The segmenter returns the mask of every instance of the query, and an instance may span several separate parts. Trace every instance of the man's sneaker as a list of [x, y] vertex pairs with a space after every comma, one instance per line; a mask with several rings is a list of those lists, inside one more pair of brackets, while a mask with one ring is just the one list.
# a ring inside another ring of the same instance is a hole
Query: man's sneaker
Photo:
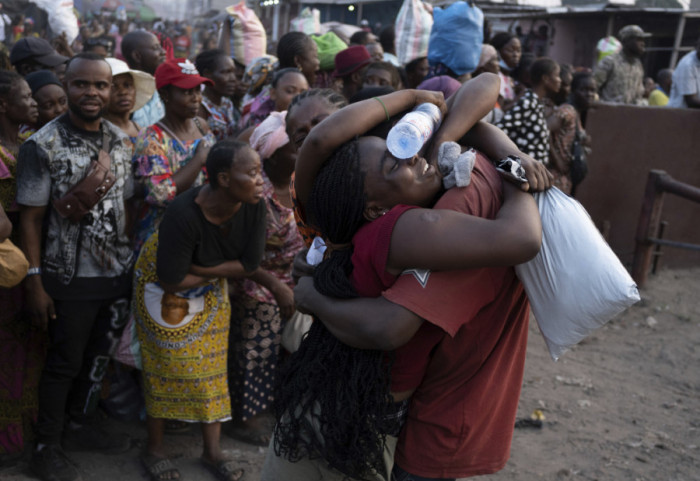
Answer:
[[56, 445], [48, 445], [39, 450], [35, 450], [32, 456], [30, 467], [31, 471], [39, 478], [43, 481], [82, 481], [80, 474], [72, 462], [67, 457], [60, 447]]
[[120, 454], [128, 451], [131, 447], [130, 439], [127, 435], [119, 433], [109, 433], [98, 427], [92, 424], [87, 424], [76, 426], [67, 426], [64, 432], [63, 441], [63, 446], [66, 451], [88, 451], [99, 452], [105, 454]]

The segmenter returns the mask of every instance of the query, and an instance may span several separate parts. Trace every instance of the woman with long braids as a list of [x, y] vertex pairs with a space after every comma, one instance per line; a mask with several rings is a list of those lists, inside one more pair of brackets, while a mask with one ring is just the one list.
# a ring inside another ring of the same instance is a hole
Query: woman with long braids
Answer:
[[[461, 236], [458, 244], [453, 235], [444, 239], [450, 248], [446, 251], [434, 231], [424, 232], [438, 244], [427, 249], [409, 241], [410, 249], [399, 253], [399, 261], [388, 267], [392, 272], [370, 275], [372, 255], [386, 258], [386, 249], [374, 255], [372, 248], [362, 254], [351, 248], [355, 235], [370, 219], [406, 216], [415, 220], [424, 215], [417, 208], [415, 214], [398, 203], [429, 207], [441, 190], [441, 177], [433, 166], [419, 157], [400, 162], [388, 154], [383, 140], [375, 137], [351, 140], [381, 122], [385, 115], [394, 115], [425, 101], [441, 104], [441, 96], [431, 92], [401, 91], [386, 96], [357, 103], [336, 113], [313, 130], [302, 146], [296, 172], [298, 201], [308, 200], [309, 215], [329, 241], [330, 257], [317, 267], [313, 282], [320, 292], [335, 297], [376, 296], [394, 280], [400, 271], [411, 266], [449, 269], [488, 265], [508, 265], [526, 260], [537, 252], [540, 240], [538, 215], [531, 198], [514, 190], [508, 191], [506, 204], [496, 220], [491, 221], [450, 213], [446, 226]], [[294, 479], [342, 479], [344, 475], [359, 479], [387, 479], [390, 468], [384, 466], [383, 450], [391, 451], [391, 444], [385, 434], [398, 434], [410, 394], [420, 381], [425, 364], [415, 366], [409, 361], [417, 354], [427, 358], [424, 344], [398, 353], [393, 369], [382, 352], [354, 349], [341, 343], [317, 321], [299, 350], [288, 363], [276, 402], [281, 415], [263, 472], [263, 480], [284, 478], [293, 473]], [[457, 139], [487, 111], [497, 94], [498, 83], [492, 75], [464, 87], [454, 102], [456, 106], [437, 135], [438, 140]], [[547, 184], [548, 176], [531, 158], [527, 162], [533, 183]], [[478, 129], [497, 145], [491, 152], [518, 151], [507, 140]], [[436, 339], [440, 331], [426, 322], [423, 332], [415, 337]], [[341, 132], [336, 127], [339, 123], [348, 127]], [[312, 193], [306, 190], [315, 177]], [[330, 157], [319, 172], [319, 166]]]

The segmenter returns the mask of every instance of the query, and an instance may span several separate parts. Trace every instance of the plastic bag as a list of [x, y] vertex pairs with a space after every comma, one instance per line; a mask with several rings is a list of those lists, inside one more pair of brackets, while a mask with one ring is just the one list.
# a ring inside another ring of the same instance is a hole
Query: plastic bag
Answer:
[[318, 36], [315, 35], [310, 38], [316, 43], [318, 50], [318, 55], [321, 71], [332, 71], [334, 68], [335, 55], [339, 52], [347, 48], [346, 43], [341, 40], [334, 32], [330, 31], [322, 35]]
[[463, 1], [458, 1], [445, 8], [436, 7], [433, 11], [434, 23], [430, 33], [428, 59], [431, 66], [441, 62], [459, 76], [474, 71], [478, 65], [481, 53], [481, 48], [483, 41], [483, 13], [477, 6], [473, 6]]
[[431, 29], [433, 25], [432, 6], [419, 0], [404, 0], [396, 19], [395, 25], [395, 29], [397, 57], [401, 64], [405, 64], [417, 58], [427, 56]]
[[267, 44], [267, 39], [265, 30], [261, 22], [253, 10], [247, 7], [243, 1], [239, 3], [226, 8], [226, 12], [233, 17], [231, 32], [231, 51], [236, 59], [247, 65], [255, 58], [266, 54]]
[[112, 357], [121, 363], [138, 370], [142, 370], [141, 346], [137, 335], [136, 328], [135, 319], [133, 315], [129, 315], [129, 318], [118, 343], [115, 351]]
[[321, 30], [320, 17], [320, 10], [306, 7], [301, 10], [298, 16], [290, 20], [290, 31], [297, 31], [302, 32], [308, 35], [318, 34]]
[[30, 0], [35, 4], [47, 12], [49, 24], [53, 36], [58, 36], [65, 32], [69, 44], [73, 42], [78, 35], [79, 31], [78, 22], [74, 10], [73, 0]]
[[535, 258], [527, 263], [516, 266], [515, 270], [527, 293], [533, 313], [552, 357], [555, 361], [566, 351], [640, 299], [636, 284], [610, 247], [606, 243], [582, 205], [556, 188], [535, 195], [542, 221], [543, 238], [541, 250]]

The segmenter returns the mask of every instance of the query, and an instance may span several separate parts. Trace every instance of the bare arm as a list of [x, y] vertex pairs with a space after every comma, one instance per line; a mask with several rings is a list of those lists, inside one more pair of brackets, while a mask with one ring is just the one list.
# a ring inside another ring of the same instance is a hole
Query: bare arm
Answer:
[[461, 143], [471, 145], [483, 153], [492, 160], [502, 159], [510, 155], [514, 155], [521, 158], [528, 182], [521, 185], [522, 190], [529, 191], [542, 191], [551, 187], [552, 175], [542, 163], [521, 152], [510, 138], [496, 126], [483, 122], [479, 122], [463, 137]]
[[[20, 229], [21, 247], [29, 262], [30, 267], [41, 267], [41, 247], [42, 227], [46, 206], [35, 207], [21, 206]], [[30, 275], [25, 280], [25, 288], [27, 296], [27, 305], [31, 318], [38, 324], [45, 327], [50, 319], [56, 319], [55, 310], [53, 301], [44, 290], [40, 275]]]
[[324, 296], [314, 289], [312, 277], [302, 277], [294, 290], [295, 300], [299, 309], [304, 312], [312, 312], [328, 328], [330, 332], [342, 342], [352, 347], [363, 349], [394, 350], [409, 341], [418, 330], [424, 320], [410, 311], [381, 297], [374, 298], [336, 299]]
[[202, 285], [212, 279], [223, 277], [234, 279], [243, 278], [252, 276], [255, 271], [247, 272], [239, 260], [227, 261], [215, 266], [205, 267], [192, 264], [188, 272], [185, 276], [182, 281], [177, 284], [171, 284], [160, 282], [164, 291], [174, 293]]
[[402, 90], [380, 97], [383, 104], [374, 99], [369, 99], [347, 106], [332, 114], [312, 129], [304, 141], [298, 155], [295, 171], [295, 187], [298, 201], [305, 207], [310, 196], [314, 180], [320, 168], [339, 146], [366, 132], [386, 119], [387, 115], [392, 116], [409, 109], [421, 103], [430, 102], [439, 106], [444, 110], [445, 106], [443, 97], [441, 93], [416, 90]]
[[386, 270], [396, 275], [408, 268], [418, 268], [436, 270], [457, 270], [481, 267], [508, 266], [526, 262], [538, 254], [541, 244], [541, 223], [537, 207], [532, 196], [507, 183], [504, 187], [506, 199], [496, 218], [492, 220], [472, 216], [449, 210], [413, 209], [405, 212], [397, 221], [392, 234]]
[[444, 119], [442, 124], [431, 140], [426, 153], [426, 159], [436, 165], [439, 146], [444, 142], [451, 141], [457, 142], [476, 124], [493, 109], [498, 97], [500, 85], [500, 79], [496, 74], [484, 73], [475, 78], [464, 83], [459, 89], [447, 102], [448, 112]]
[[175, 183], [177, 194], [179, 194], [189, 189], [192, 185], [199, 174], [202, 170], [205, 164], [206, 158], [210, 149], [210, 146], [206, 145], [203, 138], [198, 144], [194, 155], [190, 161], [184, 166], [172, 174], [173, 183]]

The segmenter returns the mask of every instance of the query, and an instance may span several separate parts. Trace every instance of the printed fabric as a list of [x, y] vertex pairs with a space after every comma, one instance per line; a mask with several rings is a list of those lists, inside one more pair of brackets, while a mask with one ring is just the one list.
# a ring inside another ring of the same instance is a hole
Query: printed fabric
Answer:
[[227, 359], [230, 312], [226, 279], [217, 279], [199, 295], [186, 297], [174, 296], [187, 305], [187, 313], [181, 321], [175, 324], [162, 316], [163, 292], [159, 286], [156, 271], [158, 236], [157, 231], [146, 242], [135, 265], [133, 307], [143, 364], [143, 380], [147, 414], [155, 418], [172, 419], [194, 422], [221, 422], [230, 419], [230, 400], [227, 378]]
[[207, 121], [210, 129], [217, 141], [222, 140], [228, 137], [233, 137], [237, 131], [237, 123], [239, 116], [236, 115], [236, 111], [232, 102], [228, 97], [221, 97], [221, 105], [217, 105], [205, 96], [202, 96], [202, 105], [209, 114]]
[[17, 184], [17, 202], [22, 205], [33, 206], [48, 206], [52, 200], [60, 198], [71, 188], [84, 178], [92, 161], [96, 159], [104, 138], [108, 138], [108, 145], [104, 147], [110, 155], [112, 172], [117, 176], [114, 185], [107, 193], [82, 219], [80, 223], [74, 223], [61, 217], [55, 209], [48, 208], [45, 229], [42, 264], [45, 273], [57, 279], [61, 284], [68, 285], [75, 275], [82, 278], [103, 277], [117, 277], [129, 271], [133, 257], [130, 240], [125, 232], [126, 215], [124, 201], [133, 195], [133, 179], [131, 173], [131, 150], [126, 141], [127, 137], [121, 130], [103, 118], [100, 132], [82, 130], [72, 124], [68, 114], [64, 114], [43, 127], [21, 146], [18, 161]]
[[[282, 319], [276, 299], [269, 290], [248, 279], [233, 284], [231, 292], [232, 320], [229, 366], [233, 413], [239, 419], [244, 421], [268, 409], [272, 404], [274, 383], [277, 372], [281, 335], [286, 319]], [[281, 204], [275, 194], [273, 184], [263, 171], [263, 196], [267, 211], [266, 220], [266, 242], [261, 267], [293, 289], [294, 285], [291, 275], [293, 260], [304, 244], [296, 225], [293, 210]]]
[[505, 112], [503, 118], [496, 125], [504, 131], [510, 139], [514, 141], [520, 150], [526, 154], [545, 164], [549, 163], [549, 132], [544, 113], [544, 106], [537, 95], [529, 88], [520, 98], [512, 109]]
[[[17, 160], [14, 154], [7, 148], [0, 144], [0, 203], [6, 212], [18, 211], [16, 201], [17, 185], [16, 180], [17, 164]], [[19, 140], [19, 144], [23, 143], [33, 132], [27, 132], [24, 134], [20, 133]]]
[[598, 64], [594, 71], [594, 77], [597, 83], [601, 101], [639, 105], [643, 103], [644, 89], [643, 85], [644, 71], [641, 61], [637, 58], [628, 56], [621, 52], [604, 57]]
[[[134, 241], [134, 248], [137, 253], [143, 244], [158, 227], [166, 207], [177, 196], [177, 189], [172, 176], [190, 161], [194, 155], [200, 142], [210, 145], [214, 145], [215, 139], [213, 133], [208, 133], [202, 138], [191, 141], [182, 142], [171, 137], [155, 124], [140, 131], [135, 143], [133, 161], [133, 171], [135, 180], [140, 187], [143, 198], [139, 199], [140, 204], [137, 211]], [[206, 173], [204, 168], [198, 175], [191, 187], [196, 187], [206, 183]]]

